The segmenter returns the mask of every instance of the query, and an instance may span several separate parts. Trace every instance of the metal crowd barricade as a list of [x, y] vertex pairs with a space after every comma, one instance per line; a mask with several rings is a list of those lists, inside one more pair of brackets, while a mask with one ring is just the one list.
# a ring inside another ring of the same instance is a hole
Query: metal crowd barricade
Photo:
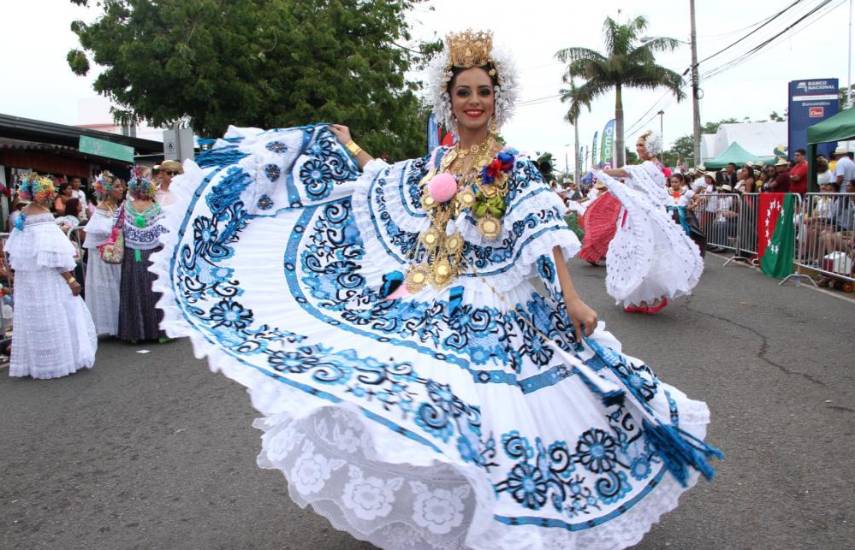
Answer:
[[799, 280], [804, 277], [816, 284], [804, 271], [818, 273], [824, 276], [846, 282], [850, 284], [855, 283], [855, 193], [808, 193], [802, 203], [802, 207], [797, 212], [797, 216], [794, 263], [797, 269], [795, 273], [784, 279], [781, 284], [792, 278]]
[[725, 267], [732, 262], [742, 262], [756, 267], [758, 260], [757, 227], [760, 193], [743, 193], [736, 198], [737, 224], [737, 236], [736, 249], [733, 255], [724, 263]]
[[707, 248], [714, 251], [731, 250], [737, 253], [739, 246], [739, 225], [740, 195], [733, 193], [714, 193], [696, 196], [694, 211], [698, 219], [701, 230], [706, 237]]

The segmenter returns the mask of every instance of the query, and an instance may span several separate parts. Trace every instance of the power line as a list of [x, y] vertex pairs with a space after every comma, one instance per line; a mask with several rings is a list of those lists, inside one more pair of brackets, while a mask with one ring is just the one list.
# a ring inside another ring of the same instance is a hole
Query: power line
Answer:
[[780, 37], [813, 15], [832, 2], [832, 0], [822, 0], [818, 5], [813, 8], [782, 30], [741, 55], [711, 70], [703, 76], [705, 80], [722, 73], [731, 68], [742, 63], [754, 55]]
[[[822, 0], [819, 4], [779, 32], [763, 42], [732, 60], [712, 69], [701, 77], [705, 80], [708, 80], [745, 61], [805, 20], [829, 5], [834, 0]], [[668, 95], [670, 91], [666, 91], [639, 119], [631, 125], [625, 134], [630, 137], [655, 118], [655, 114], [644, 122], [639, 124], [642, 119], [656, 107], [662, 99]], [[848, 0], [841, 0], [840, 2], [812, 21], [794, 34], [800, 32], [824, 17]], [[755, 32], [802, 1], [798, 0], [772, 16], [761, 26]], [[746, 35], [741, 39], [726, 47], [698, 63], [708, 60], [751, 35]], [[661, 108], [664, 108], [671, 105], [673, 99]], [[683, 74], [691, 70], [690, 66]]]
[[[769, 17], [767, 20], [758, 27], [730, 44], [698, 62], [697, 66], [721, 54], [752, 36], [758, 31], [803, 1], [804, 0], [796, 0], [783, 9]], [[691, 65], [687, 71], [692, 69]]]

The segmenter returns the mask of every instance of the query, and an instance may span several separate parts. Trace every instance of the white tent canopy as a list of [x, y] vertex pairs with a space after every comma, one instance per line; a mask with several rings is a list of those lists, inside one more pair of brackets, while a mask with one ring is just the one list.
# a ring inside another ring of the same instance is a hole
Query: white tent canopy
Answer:
[[736, 142], [751, 154], [761, 157], [771, 157], [776, 147], [781, 147], [786, 149], [788, 140], [786, 122], [747, 122], [743, 123], [721, 124], [715, 136], [707, 134], [702, 136], [702, 159], [707, 160], [716, 157], [726, 150], [732, 143]]

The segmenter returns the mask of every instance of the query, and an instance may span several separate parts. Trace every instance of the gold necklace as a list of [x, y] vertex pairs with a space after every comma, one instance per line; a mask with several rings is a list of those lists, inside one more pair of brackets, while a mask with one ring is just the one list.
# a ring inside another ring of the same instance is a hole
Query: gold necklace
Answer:
[[[404, 282], [409, 292], [416, 293], [429, 284], [440, 291], [457, 277], [464, 268], [463, 254], [465, 242], [460, 232], [448, 233], [448, 223], [459, 216], [464, 209], [471, 209], [478, 220], [478, 229], [486, 238], [494, 238], [498, 236], [501, 226], [500, 218], [504, 211], [504, 197], [507, 191], [507, 175], [503, 173], [496, 177], [493, 184], [484, 185], [481, 181], [481, 171], [494, 157], [495, 140], [491, 136], [482, 143], [471, 147], [466, 151], [461, 151], [457, 145], [443, 157], [438, 170], [431, 168], [420, 183], [422, 187], [422, 207], [428, 212], [431, 222], [430, 227], [421, 233], [418, 241], [411, 254], [412, 260], [422, 251], [422, 260], [409, 268]], [[454, 173], [454, 163], [471, 155], [475, 160], [467, 167], [464, 163], [456, 175], [457, 191], [454, 197], [443, 203], [437, 203], [430, 193], [428, 184], [438, 173]]]

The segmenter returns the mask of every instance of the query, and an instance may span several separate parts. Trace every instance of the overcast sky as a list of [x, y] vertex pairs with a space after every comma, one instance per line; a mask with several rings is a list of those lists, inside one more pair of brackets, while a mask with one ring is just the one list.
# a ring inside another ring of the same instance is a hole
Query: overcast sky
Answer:
[[[503, 132], [511, 144], [528, 151], [552, 151], [562, 170], [566, 151], [572, 167], [573, 128], [562, 119], [567, 108], [556, 97], [561, 84], [562, 67], [553, 54], [562, 47], [581, 46], [602, 50], [602, 23], [606, 16], [625, 18], [642, 14], [649, 20], [649, 36], [668, 36], [689, 41], [689, 0], [607, 0], [585, 1], [572, 0], [483, 1], [431, 0], [432, 12], [423, 4], [411, 16], [415, 37], [429, 38], [469, 27], [494, 30], [495, 42], [512, 52], [521, 74], [521, 104]], [[4, 84], [0, 89], [0, 113], [69, 124], [78, 124], [78, 100], [95, 96], [91, 86], [94, 71], [87, 77], [75, 77], [64, 60], [68, 49], [80, 46], [68, 25], [75, 19], [93, 20], [97, 10], [78, 7], [67, 0], [33, 0], [11, 2], [3, 1], [4, 24], [0, 34], [0, 69]], [[701, 103], [702, 123], [729, 117], [765, 120], [772, 110], [783, 113], [787, 106], [787, 81], [808, 78], [839, 78], [842, 86], [847, 82], [849, 0], [832, 0], [825, 8], [749, 59], [702, 83], [704, 97]], [[699, 60], [745, 35], [755, 25], [794, 0], [696, 0]], [[627, 129], [654, 118], [643, 127], [659, 128], [658, 110], [664, 110], [664, 135], [666, 143], [691, 132], [691, 101], [676, 102], [662, 91], [630, 91], [623, 94]], [[803, 0], [795, 8], [742, 43], [701, 66], [701, 74], [724, 64], [781, 30], [824, 0]], [[593, 135], [614, 115], [614, 93], [609, 93], [593, 104], [591, 113], [584, 112], [580, 121], [580, 141], [590, 146]], [[657, 62], [681, 73], [690, 65], [690, 51], [687, 44], [674, 52], [660, 55]], [[532, 104], [525, 101], [547, 98]]]

